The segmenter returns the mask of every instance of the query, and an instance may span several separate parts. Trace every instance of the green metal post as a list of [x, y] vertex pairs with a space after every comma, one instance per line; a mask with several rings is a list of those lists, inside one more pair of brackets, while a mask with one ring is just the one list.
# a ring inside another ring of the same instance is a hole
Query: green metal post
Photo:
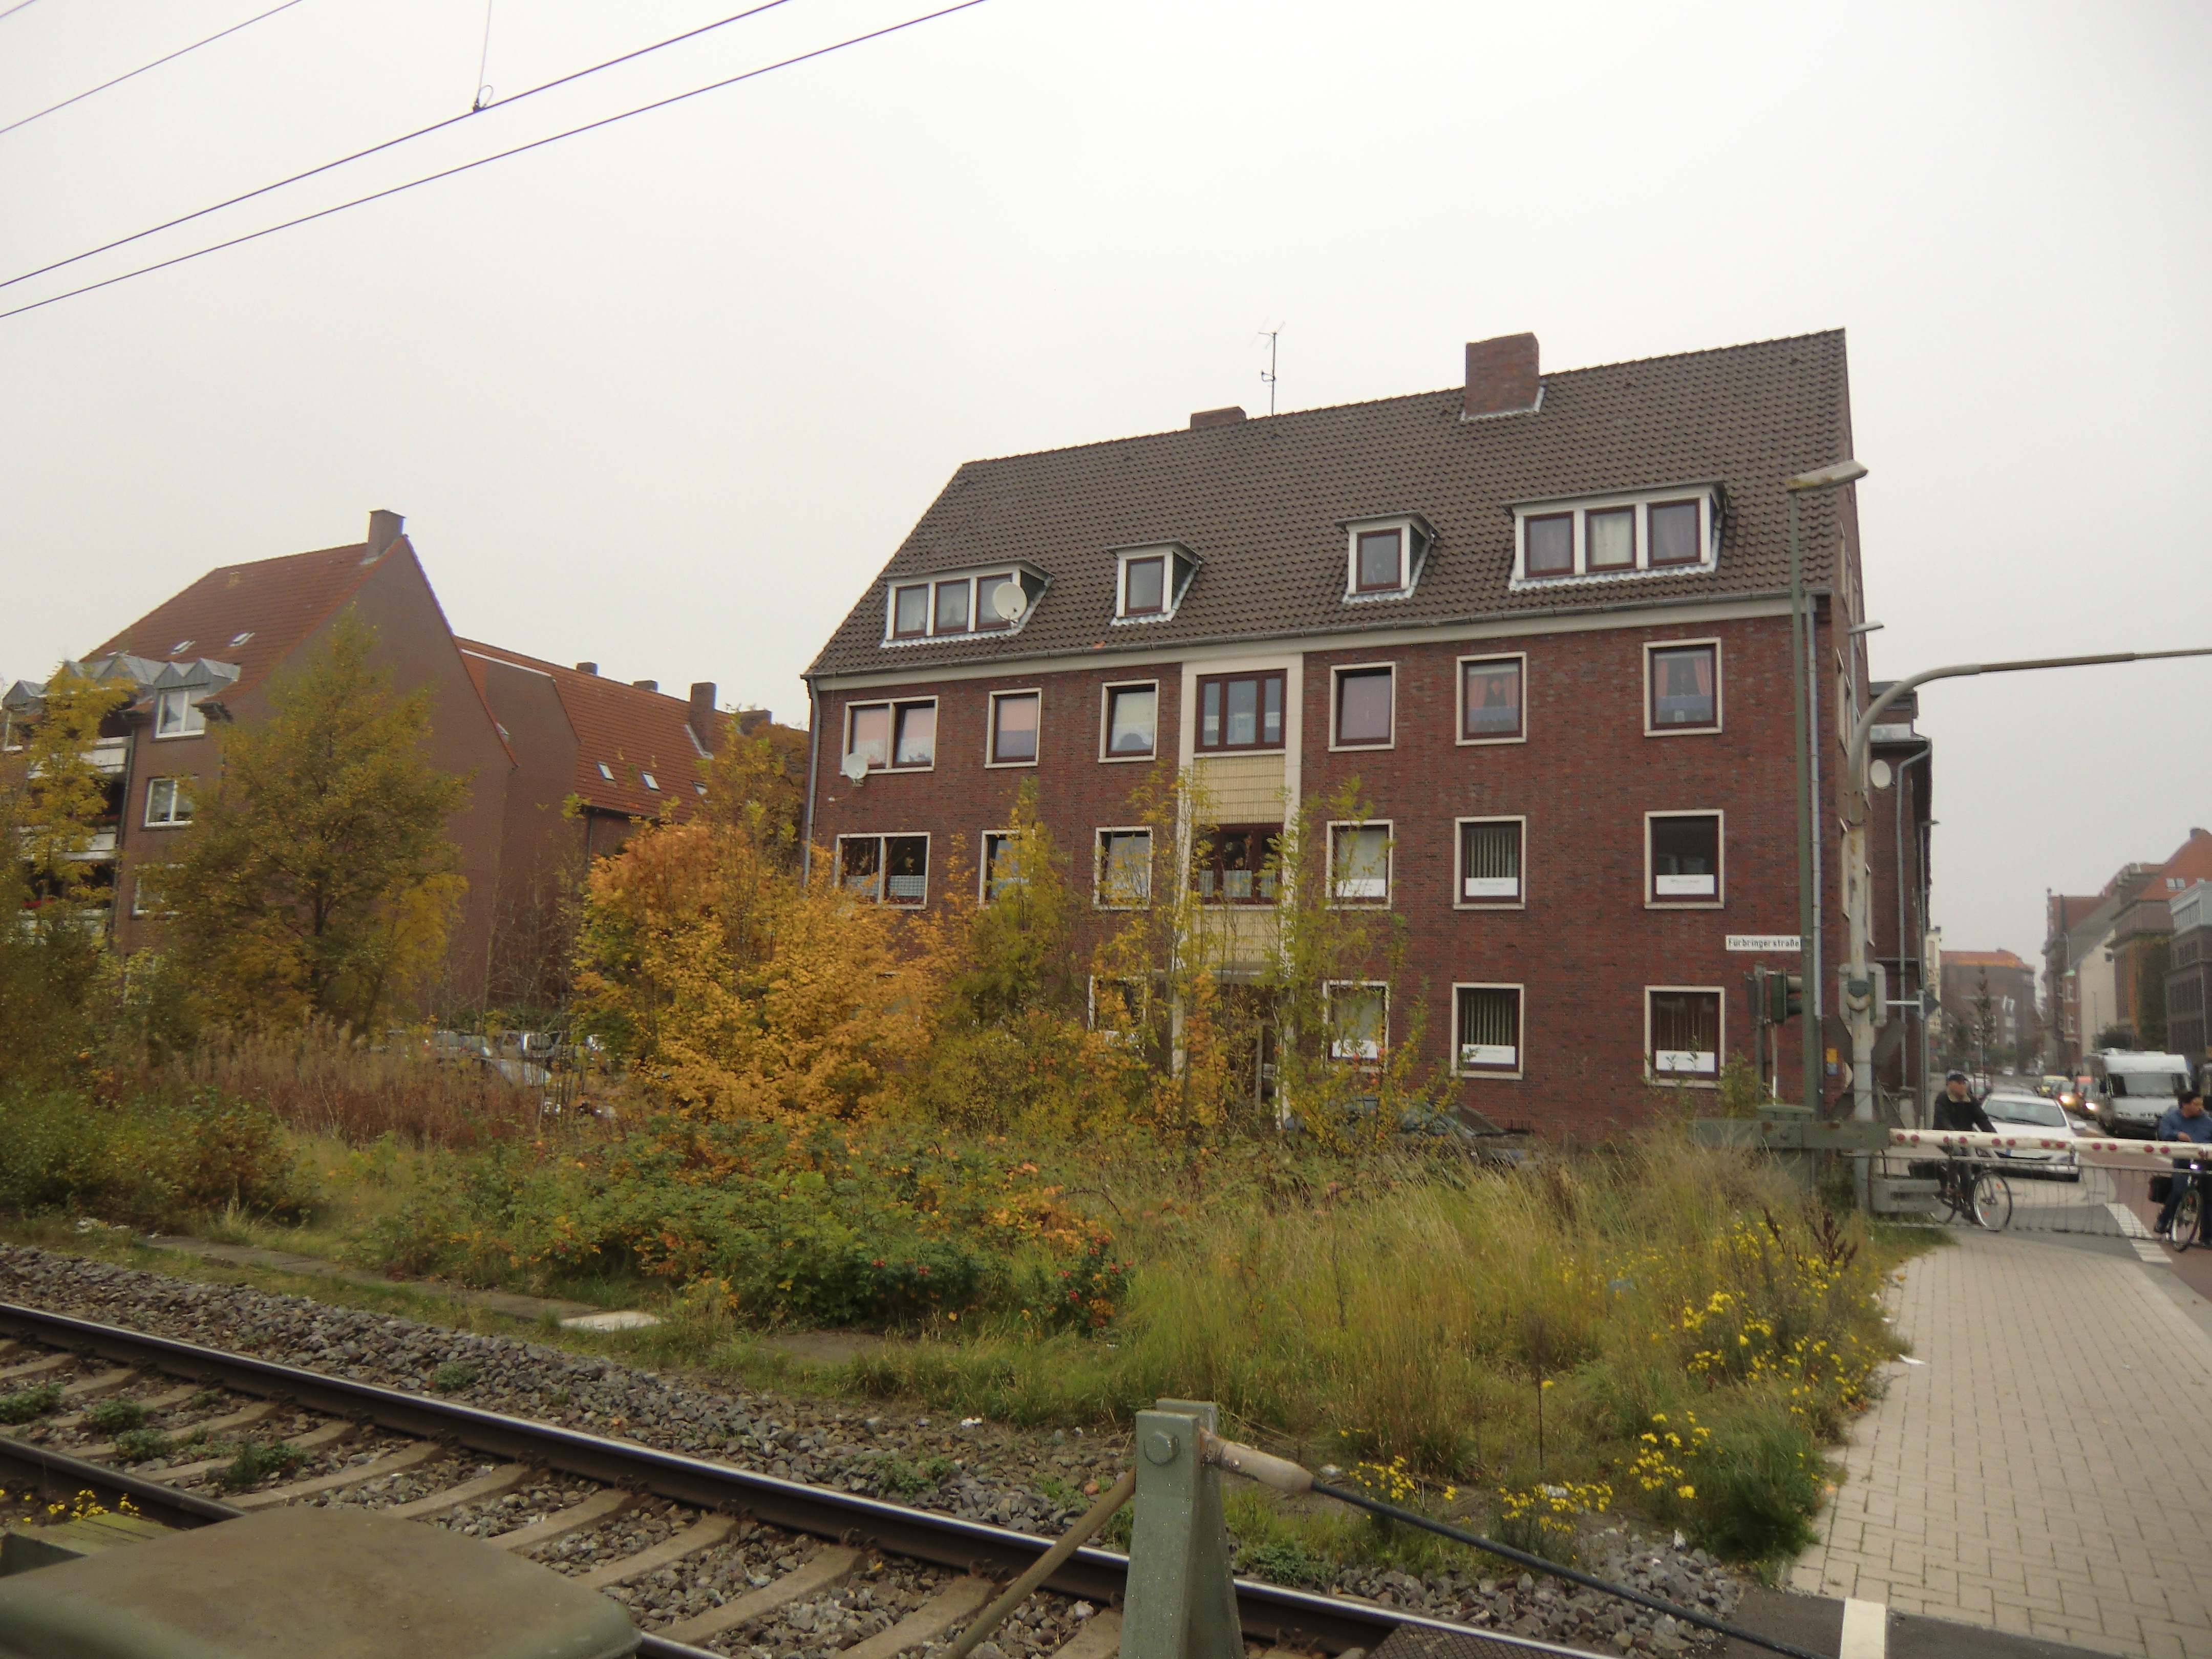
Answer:
[[1820, 1031], [1812, 1012], [1820, 971], [1814, 953], [1813, 872], [1814, 812], [1810, 795], [1810, 758], [1807, 690], [1809, 650], [1809, 623], [1805, 613], [1800, 538], [1798, 491], [1790, 489], [1788, 495], [1791, 623], [1791, 665], [1801, 962], [1807, 1006], [1799, 1027], [1802, 1053], [1802, 1105], [1817, 1111], [1822, 1097], [1820, 1067]]
[[1132, 1546], [1120, 1645], [1121, 1659], [1243, 1659], [1218, 1468], [1200, 1459], [1200, 1430], [1218, 1433], [1218, 1409], [1212, 1403], [1162, 1400], [1155, 1411], [1138, 1413], [1135, 1426], [1137, 1480]]

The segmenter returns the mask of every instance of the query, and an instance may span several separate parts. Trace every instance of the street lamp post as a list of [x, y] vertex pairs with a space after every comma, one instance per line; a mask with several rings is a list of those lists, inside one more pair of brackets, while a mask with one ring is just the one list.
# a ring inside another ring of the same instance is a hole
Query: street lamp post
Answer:
[[1795, 739], [1795, 802], [1796, 813], [1801, 969], [1805, 1000], [1801, 1040], [1802, 1050], [1802, 1104], [1815, 1109], [1820, 1098], [1820, 1040], [1814, 1010], [1820, 1006], [1820, 967], [1814, 926], [1814, 835], [1817, 818], [1816, 805], [1811, 799], [1811, 747], [1808, 696], [1811, 620], [1806, 613], [1801, 551], [1798, 495], [1838, 487], [1866, 475], [1867, 468], [1848, 458], [1785, 480], [1789, 513], [1791, 627], [1791, 672]]
[[2212, 647], [2166, 651], [2123, 653], [1938, 667], [1896, 681], [1871, 702], [1855, 724], [1849, 750], [1847, 817], [1844, 851], [1846, 923], [1850, 949], [1849, 963], [1843, 974], [1842, 1000], [1851, 1030], [1855, 1120], [1871, 1123], [1875, 1118], [1872, 1060], [1877, 991], [1867, 962], [1871, 938], [1870, 872], [1868, 862], [1868, 787], [1871, 733], [1885, 711], [1901, 696], [1928, 682], [1948, 678], [2212, 655]]

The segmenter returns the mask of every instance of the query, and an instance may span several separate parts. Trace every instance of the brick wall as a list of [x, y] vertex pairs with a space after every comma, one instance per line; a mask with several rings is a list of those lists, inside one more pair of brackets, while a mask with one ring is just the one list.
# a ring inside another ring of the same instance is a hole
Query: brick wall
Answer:
[[[1449, 1055], [1455, 981], [1524, 985], [1522, 1078], [1467, 1079], [1461, 1098], [1494, 1119], [1577, 1136], [1599, 1136], [1633, 1121], [1652, 1104], [1644, 1080], [1645, 987], [1708, 987], [1723, 993], [1725, 1049], [1745, 1052], [1753, 1030], [1745, 976], [1754, 965], [1794, 969], [1795, 958], [1729, 952], [1725, 935], [1797, 932], [1787, 620], [1770, 617], [1686, 627], [1654, 625], [1304, 654], [1302, 798], [1312, 800], [1356, 778], [1395, 836], [1392, 908], [1406, 924], [1405, 968], [1393, 991], [1393, 1034], [1407, 1031], [1416, 1005], [1425, 1012], [1424, 1053], [1437, 1061]], [[981, 832], [1002, 826], [1022, 779], [1036, 778], [1042, 813], [1071, 860], [1071, 882], [1087, 892], [1094, 830], [1134, 821], [1127, 799], [1152, 769], [1098, 761], [1103, 686], [1156, 678], [1160, 684], [1159, 752], [1175, 756], [1181, 664], [1158, 662], [826, 694], [813, 836], [825, 852], [845, 833], [931, 833], [933, 902], [943, 898], [951, 839], [962, 839], [971, 891]], [[1654, 908], [1646, 905], [1645, 812], [1714, 810], [1724, 814], [1723, 890], [1718, 908]], [[858, 789], [837, 774], [848, 706], [916, 695], [939, 699], [935, 765], [927, 773], [873, 773]], [[1723, 729], [1713, 733], [1645, 735], [1645, 644], [1691, 638], [1720, 641]], [[1456, 817], [1525, 816], [1524, 909], [1480, 911], [1453, 907]], [[1464, 747], [1456, 742], [1458, 659], [1525, 653], [1527, 742]], [[1388, 749], [1330, 750], [1332, 667], [1382, 661], [1396, 666], [1396, 735]], [[1042, 688], [1040, 759], [1035, 768], [992, 769], [983, 764], [990, 693]], [[1830, 960], [1842, 940], [1832, 833], [1824, 868]], [[1800, 1064], [1793, 1022], [1780, 1048], [1783, 1093], [1794, 1099]], [[1823, 763], [1826, 793], [1838, 793], [1839, 746]], [[1893, 912], [1894, 887], [1884, 881], [1875, 890]], [[1164, 853], [1156, 856], [1155, 881], [1168, 879]], [[1836, 726], [1823, 690], [1822, 729]]]

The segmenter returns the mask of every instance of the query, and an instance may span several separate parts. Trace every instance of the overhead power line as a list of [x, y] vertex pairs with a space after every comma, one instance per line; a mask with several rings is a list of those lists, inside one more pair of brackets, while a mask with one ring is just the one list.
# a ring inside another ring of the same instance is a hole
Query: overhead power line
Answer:
[[[283, 3], [127, 72], [31, 114], [0, 127], [0, 137], [173, 60], [291, 8], [301, 0], [283, 0]], [[33, 0], [23, 0], [24, 4], [32, 3]]]
[[[480, 110], [477, 106], [459, 113], [131, 234], [1, 281], [1, 289], [63, 268], [408, 143], [468, 119]], [[764, 0], [763, 3], [526, 89], [495, 106], [502, 109], [532, 97], [789, 3], [789, 0]]]
[[0, 21], [35, 3], [37, 0], [18, 0], [18, 3], [9, 6], [4, 10], [0, 10]]
[[986, 0], [959, 0], [958, 3], [853, 37], [496, 153], [189, 252], [0, 313], [0, 321], [233, 247], [506, 159], [737, 84], [940, 19], [984, 3]]

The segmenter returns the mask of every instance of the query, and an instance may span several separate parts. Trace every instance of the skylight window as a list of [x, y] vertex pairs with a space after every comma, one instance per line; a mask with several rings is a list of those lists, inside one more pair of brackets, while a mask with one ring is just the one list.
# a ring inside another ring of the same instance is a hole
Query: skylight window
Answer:
[[238, 633], [228, 641], [229, 647], [234, 647], [242, 645], [251, 640], [254, 635], [254, 630], [249, 629]]
[[173, 657], [179, 656], [194, 644], [193, 638], [188, 637], [177, 641], [171, 648], [169, 654]]
[[659, 787], [653, 774], [650, 772], [641, 772], [641, 777], [644, 786], [647, 790], [658, 792]]
[[598, 769], [603, 779], [611, 782], [615, 781], [615, 775], [608, 763], [603, 762], [598, 763]]

